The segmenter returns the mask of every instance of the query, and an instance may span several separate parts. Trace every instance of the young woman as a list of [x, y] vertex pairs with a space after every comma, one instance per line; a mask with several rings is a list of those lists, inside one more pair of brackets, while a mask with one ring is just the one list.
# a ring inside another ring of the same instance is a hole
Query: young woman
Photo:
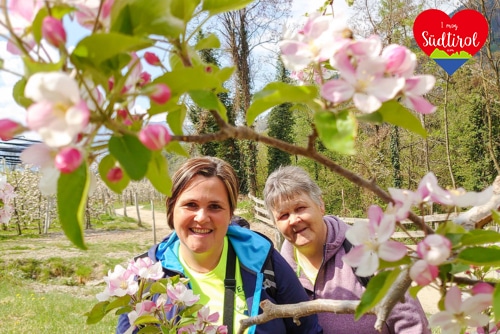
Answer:
[[[358, 300], [365, 289], [362, 283], [347, 264], [343, 263], [342, 256], [346, 254], [345, 233], [349, 226], [334, 216], [325, 216], [325, 208], [320, 188], [302, 168], [294, 166], [286, 166], [274, 171], [267, 179], [264, 191], [264, 201], [278, 229], [285, 238], [281, 253], [294, 270], [301, 283], [311, 299], [354, 300]], [[430, 332], [425, 314], [418, 300], [412, 298], [407, 294], [404, 303], [398, 303], [392, 311], [381, 333], [406, 334], [425, 334]], [[350, 333], [380, 333], [374, 329], [376, 317], [372, 315], [365, 315], [355, 322], [353, 314], [319, 313], [319, 321], [325, 333], [337, 334]]]
[[[151, 248], [148, 255], [155, 261], [161, 261], [166, 276], [181, 275], [189, 278], [194, 293], [200, 295], [200, 303], [209, 305], [211, 312], [219, 311], [221, 321], [226, 306], [224, 281], [231, 247], [235, 254], [235, 275], [236, 285], [234, 297], [234, 306], [231, 311], [235, 334], [239, 327], [239, 320], [260, 314], [259, 302], [268, 299], [277, 304], [292, 304], [308, 300], [307, 296], [290, 266], [273, 247], [272, 243], [260, 234], [230, 223], [237, 205], [238, 191], [238, 180], [232, 167], [221, 159], [210, 157], [188, 159], [173, 176], [172, 195], [166, 200], [168, 225], [175, 231], [159, 244]], [[285, 319], [276, 319], [260, 325], [250, 327], [247, 333], [323, 333], [315, 315], [300, 318], [300, 325], [296, 325], [291, 318]], [[116, 333], [123, 333], [130, 327], [128, 316], [121, 316]], [[274, 270], [274, 278], [269, 276]], [[275, 282], [275, 288], [270, 283]]]

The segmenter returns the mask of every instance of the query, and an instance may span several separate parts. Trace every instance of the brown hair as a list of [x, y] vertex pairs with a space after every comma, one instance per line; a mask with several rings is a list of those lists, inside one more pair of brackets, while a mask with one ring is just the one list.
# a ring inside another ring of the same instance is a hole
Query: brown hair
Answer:
[[177, 200], [183, 191], [186, 189], [193, 177], [197, 175], [201, 175], [205, 177], [218, 177], [224, 184], [227, 191], [231, 217], [232, 217], [237, 206], [238, 192], [239, 186], [237, 177], [233, 168], [225, 161], [215, 157], [208, 157], [203, 157], [191, 158], [184, 162], [178, 170], [174, 174], [172, 178], [172, 195], [166, 199], [167, 221], [169, 227], [173, 229], [174, 228], [173, 219], [173, 210]]

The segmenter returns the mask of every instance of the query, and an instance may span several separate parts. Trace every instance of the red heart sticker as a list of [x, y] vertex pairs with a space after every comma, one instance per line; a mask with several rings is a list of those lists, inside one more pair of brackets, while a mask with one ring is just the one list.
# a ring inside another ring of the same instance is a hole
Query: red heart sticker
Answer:
[[450, 74], [478, 52], [484, 44], [488, 35], [488, 23], [484, 16], [478, 11], [470, 9], [461, 10], [455, 14], [450, 18], [447, 14], [440, 10], [436, 9], [430, 9], [424, 11], [417, 16], [413, 26], [414, 37], [420, 48], [446, 70]]

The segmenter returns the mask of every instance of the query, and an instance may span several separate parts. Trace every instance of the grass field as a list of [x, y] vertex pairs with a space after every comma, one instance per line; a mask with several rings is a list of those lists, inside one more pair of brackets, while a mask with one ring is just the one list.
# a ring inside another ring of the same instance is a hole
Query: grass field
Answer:
[[138, 229], [135, 221], [131, 219], [103, 217], [101, 221], [93, 225], [94, 229], [86, 238], [88, 250], [84, 251], [75, 248], [58, 229], [51, 230], [48, 235], [38, 235], [36, 230], [24, 229], [22, 236], [15, 236], [11, 229], [0, 231], [0, 323], [0, 333], [49, 333], [53, 334], [80, 333], [114, 333], [117, 317], [109, 314], [97, 325], [87, 325], [84, 313], [88, 311], [98, 302], [95, 295], [104, 289], [103, 276], [118, 263], [124, 264], [135, 255], [147, 250], [152, 242], [143, 237], [146, 231]]

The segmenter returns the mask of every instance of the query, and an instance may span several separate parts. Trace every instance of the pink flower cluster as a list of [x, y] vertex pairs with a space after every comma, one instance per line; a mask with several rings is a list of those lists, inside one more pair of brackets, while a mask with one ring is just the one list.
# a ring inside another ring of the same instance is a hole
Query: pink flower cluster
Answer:
[[[429, 75], [414, 75], [416, 64], [416, 55], [404, 46], [392, 44], [382, 49], [382, 41], [377, 35], [361, 40], [354, 40], [346, 36], [347, 26], [344, 21], [316, 14], [310, 16], [302, 29], [288, 37], [280, 43], [282, 58], [285, 66], [293, 71], [295, 77], [302, 78], [308, 76], [299, 72], [312, 72], [316, 82], [321, 84], [321, 96], [335, 105], [351, 100], [357, 109], [364, 113], [376, 112], [384, 102], [401, 97], [403, 104], [419, 113], [426, 114], [432, 113], [437, 109], [421, 96], [431, 90], [435, 83], [434, 77]], [[330, 79], [324, 78], [324, 70], [317, 70], [327, 62], [338, 72]]]
[[[120, 265], [115, 266], [114, 272], [110, 270], [104, 280], [107, 285], [104, 291], [96, 295], [98, 301], [106, 301], [113, 297], [122, 297], [129, 294], [133, 303], [133, 310], [128, 313], [128, 318], [131, 325], [140, 317], [148, 315], [158, 318], [158, 323], [165, 319], [165, 313], [177, 310], [178, 313], [185, 308], [195, 305], [199, 300], [199, 296], [194, 294], [181, 280], [173, 284], [169, 281], [166, 285], [166, 293], [159, 294], [155, 300], [152, 300], [152, 296], [148, 293], [141, 295], [144, 291], [149, 291], [149, 285], [163, 278], [164, 274], [161, 262], [153, 262], [149, 257], [144, 258], [139, 258], [134, 261], [130, 261], [126, 269]], [[183, 322], [179, 321], [177, 333], [200, 333], [227, 334], [227, 330], [226, 326], [220, 326], [212, 324], [219, 320], [219, 313], [210, 313], [208, 306], [203, 306], [197, 313], [194, 321]]]

